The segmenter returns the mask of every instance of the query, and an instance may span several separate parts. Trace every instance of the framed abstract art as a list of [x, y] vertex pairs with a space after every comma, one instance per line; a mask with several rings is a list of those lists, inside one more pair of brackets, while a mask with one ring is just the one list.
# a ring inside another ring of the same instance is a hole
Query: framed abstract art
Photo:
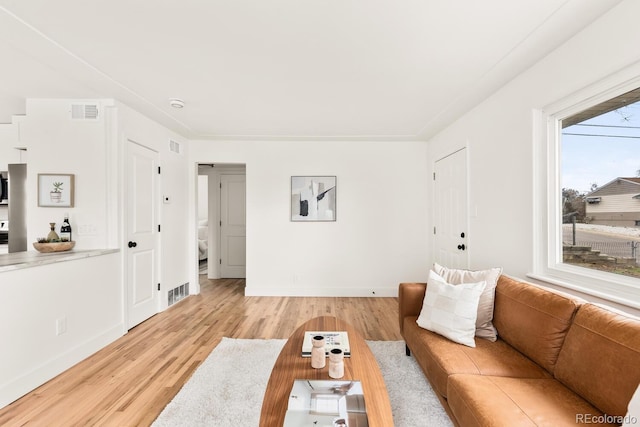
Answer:
[[336, 221], [336, 204], [337, 180], [336, 176], [291, 176], [291, 221]]

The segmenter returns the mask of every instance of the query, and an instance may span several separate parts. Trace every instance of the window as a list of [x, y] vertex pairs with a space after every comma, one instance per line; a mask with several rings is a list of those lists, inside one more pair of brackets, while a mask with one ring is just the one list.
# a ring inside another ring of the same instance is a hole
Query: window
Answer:
[[559, 140], [560, 156], [560, 184], [562, 191], [562, 262], [585, 268], [640, 278], [640, 254], [636, 249], [637, 223], [636, 219], [640, 213], [640, 200], [634, 198], [640, 191], [640, 87], [576, 113], [561, 120], [561, 132]]
[[530, 277], [640, 309], [640, 248], [637, 225], [640, 214], [640, 186], [640, 77], [640, 65], [636, 65], [634, 70], [626, 70], [537, 112], [534, 116], [538, 133], [534, 134], [535, 205], [534, 228], [534, 270]]

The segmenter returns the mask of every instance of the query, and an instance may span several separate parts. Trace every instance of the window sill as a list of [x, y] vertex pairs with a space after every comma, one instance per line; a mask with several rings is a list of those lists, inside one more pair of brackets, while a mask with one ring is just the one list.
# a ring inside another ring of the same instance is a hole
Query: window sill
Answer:
[[571, 290], [629, 307], [640, 310], [640, 286], [627, 283], [624, 283], [633, 279], [622, 276], [620, 282], [602, 279], [591, 275], [584, 275], [563, 271], [559, 271], [555, 274], [550, 274], [528, 273], [527, 277], [535, 280]]

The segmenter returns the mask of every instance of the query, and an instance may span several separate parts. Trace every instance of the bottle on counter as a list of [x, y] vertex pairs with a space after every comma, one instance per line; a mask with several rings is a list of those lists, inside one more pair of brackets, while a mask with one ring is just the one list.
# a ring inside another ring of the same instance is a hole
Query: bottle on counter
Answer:
[[72, 241], [72, 229], [70, 223], [69, 224], [68, 214], [64, 214], [64, 219], [61, 225], [60, 232], [60, 239], [64, 241]]
[[47, 241], [51, 242], [53, 241], [57, 241], [59, 240], [59, 236], [55, 231], [55, 223], [49, 223], [50, 227], [50, 231], [47, 236]]

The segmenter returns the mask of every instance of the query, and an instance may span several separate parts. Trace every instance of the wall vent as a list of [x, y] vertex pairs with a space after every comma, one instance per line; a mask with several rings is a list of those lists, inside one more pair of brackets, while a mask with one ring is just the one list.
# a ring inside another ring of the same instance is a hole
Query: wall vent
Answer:
[[171, 140], [170, 139], [169, 144], [170, 151], [175, 153], [180, 154], [181, 152], [181, 144], [178, 142]]
[[185, 284], [181, 285], [169, 290], [168, 295], [168, 306], [172, 305], [183, 299], [189, 295], [189, 282], [185, 283]]
[[97, 104], [71, 104], [71, 118], [75, 120], [99, 120], [99, 112]]

